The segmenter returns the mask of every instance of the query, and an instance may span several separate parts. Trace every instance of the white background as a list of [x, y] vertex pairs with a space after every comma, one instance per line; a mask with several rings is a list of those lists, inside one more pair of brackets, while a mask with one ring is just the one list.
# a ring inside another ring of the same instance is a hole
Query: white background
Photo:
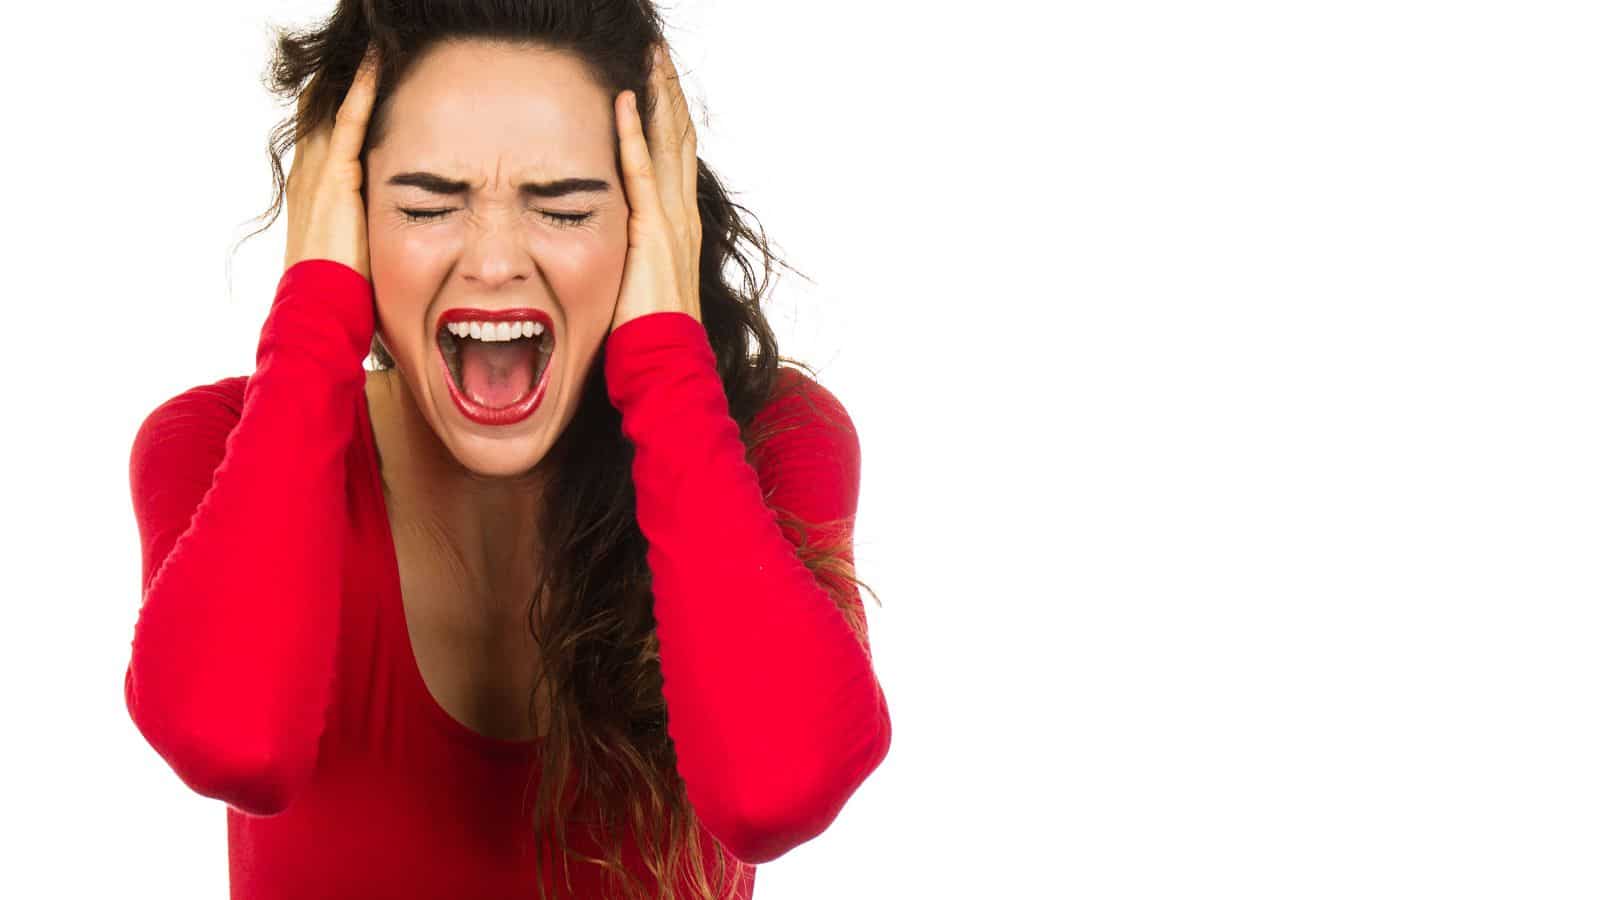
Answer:
[[[826, 833], [758, 871], [761, 900], [826, 897], [1299, 898], [1600, 896], [1600, 732], [1596, 546], [1600, 539], [1596, 252], [1600, 231], [1597, 22], [1588, 3], [881, 3], [704, 1], [669, 9], [673, 43], [700, 117], [701, 152], [815, 286], [785, 274], [771, 303], [785, 353], [812, 361], [852, 414], [863, 443], [857, 565], [885, 605], [867, 604], [876, 664], [892, 708], [894, 748]], [[5, 849], [0, 894], [17, 897], [222, 897], [227, 890], [223, 804], [191, 794], [142, 740], [122, 704], [141, 570], [125, 467], [134, 430], [155, 405], [187, 387], [246, 373], [282, 262], [283, 221], [242, 247], [227, 282], [227, 251], [269, 199], [266, 132], [283, 114], [260, 84], [269, 22], [304, 24], [331, 2], [51, 4], [9, 12], [3, 67], [7, 340], [4, 470]]]

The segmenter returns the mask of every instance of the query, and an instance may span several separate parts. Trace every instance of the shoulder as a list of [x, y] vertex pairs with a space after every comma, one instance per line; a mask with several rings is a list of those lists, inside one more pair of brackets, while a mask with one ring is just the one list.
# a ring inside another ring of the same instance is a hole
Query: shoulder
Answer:
[[173, 424], [182, 421], [214, 421], [231, 419], [236, 422], [242, 411], [245, 388], [250, 376], [229, 376], [213, 382], [190, 387], [163, 401], [146, 415], [141, 425], [141, 430]]
[[145, 415], [134, 437], [131, 462], [136, 469], [155, 454], [176, 446], [192, 452], [211, 447], [219, 451], [227, 435], [238, 422], [242, 412], [244, 393], [249, 376], [231, 376], [212, 382], [190, 387], [163, 401]]
[[846, 517], [854, 513], [859, 491], [861, 452], [859, 436], [849, 413], [836, 394], [799, 369], [780, 366], [772, 394], [754, 418], [751, 429], [755, 440], [751, 455], [766, 492], [781, 491], [794, 502], [808, 507], [802, 514], [814, 520]]
[[772, 393], [754, 418], [756, 422], [772, 425], [782, 424], [808, 428], [828, 427], [842, 433], [847, 432], [851, 438], [855, 437], [854, 424], [843, 404], [835, 394], [804, 371], [788, 366], [779, 366]]

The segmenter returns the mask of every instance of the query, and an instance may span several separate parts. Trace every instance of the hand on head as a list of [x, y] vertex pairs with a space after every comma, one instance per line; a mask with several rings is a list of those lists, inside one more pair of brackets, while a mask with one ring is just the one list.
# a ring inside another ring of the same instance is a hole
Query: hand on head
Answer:
[[632, 90], [619, 93], [614, 101], [626, 198], [630, 209], [627, 258], [611, 329], [615, 330], [630, 320], [655, 312], [684, 312], [700, 322], [699, 270], [702, 230], [698, 206], [698, 159], [693, 121], [669, 50], [663, 42], [657, 44], [649, 78], [654, 104], [648, 125], [642, 122]]
[[[363, 173], [360, 156], [376, 91], [378, 55], [371, 45], [333, 120], [319, 122], [296, 141], [292, 166], [286, 180], [287, 230], [285, 269], [303, 260], [321, 258], [346, 264], [370, 280], [371, 273], [362, 189]], [[310, 90], [301, 93], [300, 105], [302, 129]]]

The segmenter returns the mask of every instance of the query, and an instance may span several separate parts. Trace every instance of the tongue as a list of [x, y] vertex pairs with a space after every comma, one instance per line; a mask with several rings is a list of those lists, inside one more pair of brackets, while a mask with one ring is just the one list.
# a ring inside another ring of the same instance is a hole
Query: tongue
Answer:
[[532, 339], [491, 342], [469, 339], [460, 341], [460, 358], [463, 386], [472, 400], [487, 408], [507, 407], [531, 391], [536, 353]]

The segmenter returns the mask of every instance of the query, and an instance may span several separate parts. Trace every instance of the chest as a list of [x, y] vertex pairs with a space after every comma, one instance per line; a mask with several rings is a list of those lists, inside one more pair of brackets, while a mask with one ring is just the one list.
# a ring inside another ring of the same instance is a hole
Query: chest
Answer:
[[[539, 656], [525, 615], [531, 596], [473, 597], [418, 548], [397, 537], [395, 549], [407, 634], [416, 665], [433, 700], [454, 719], [478, 734], [509, 740], [531, 740], [545, 726], [536, 723], [529, 709]], [[547, 720], [548, 702], [541, 696], [534, 707], [541, 723]], [[484, 609], [499, 610], [492, 616], [485, 616]]]

